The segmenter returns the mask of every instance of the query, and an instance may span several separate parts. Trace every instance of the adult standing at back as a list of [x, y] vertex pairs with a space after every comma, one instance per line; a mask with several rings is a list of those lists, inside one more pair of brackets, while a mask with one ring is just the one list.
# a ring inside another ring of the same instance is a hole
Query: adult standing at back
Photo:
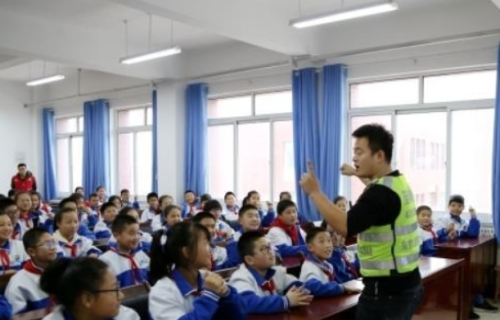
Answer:
[[[355, 175], [364, 181], [367, 186], [356, 203], [347, 214], [336, 206], [322, 193], [312, 165], [308, 165], [309, 171], [301, 177], [301, 187], [310, 197], [329, 225], [344, 237], [358, 234], [358, 252], [363, 280], [365, 287], [359, 300], [356, 320], [410, 320], [421, 299], [422, 291], [421, 278], [418, 267], [420, 243], [418, 234], [415, 205], [412, 192], [405, 177], [399, 171], [391, 169], [391, 162], [393, 151], [393, 135], [380, 125], [372, 124], [360, 127], [352, 134], [355, 139], [353, 160], [355, 167]], [[343, 166], [342, 170], [345, 174], [349, 167]]]
[[12, 177], [11, 182], [11, 189], [17, 192], [22, 191], [37, 191], [37, 186], [36, 179], [32, 172], [28, 171], [26, 163], [21, 163], [17, 165], [18, 173]]

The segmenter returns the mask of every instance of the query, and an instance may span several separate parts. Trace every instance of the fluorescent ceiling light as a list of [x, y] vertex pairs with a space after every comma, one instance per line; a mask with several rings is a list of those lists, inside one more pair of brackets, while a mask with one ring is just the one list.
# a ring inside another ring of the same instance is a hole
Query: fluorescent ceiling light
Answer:
[[319, 14], [296, 19], [290, 21], [290, 25], [296, 28], [305, 28], [324, 24], [338, 22], [373, 15], [394, 11], [398, 9], [397, 3], [384, 1], [378, 1], [359, 6], [348, 8], [327, 13]]
[[181, 49], [180, 48], [176, 46], [177, 47], [173, 47], [156, 51], [141, 54], [120, 59], [120, 63], [125, 64], [133, 64], [151, 60], [164, 57], [173, 55], [181, 53]]
[[52, 75], [54, 76], [50, 76], [37, 79], [29, 81], [25, 84], [28, 86], [36, 86], [54, 82], [66, 79], [64, 75]]

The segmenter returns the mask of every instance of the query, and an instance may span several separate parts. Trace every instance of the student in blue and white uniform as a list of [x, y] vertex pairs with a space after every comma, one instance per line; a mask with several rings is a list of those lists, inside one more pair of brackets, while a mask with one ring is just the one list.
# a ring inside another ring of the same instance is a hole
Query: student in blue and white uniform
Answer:
[[448, 206], [449, 212], [449, 216], [438, 219], [436, 226], [437, 229], [446, 228], [451, 224], [454, 226], [455, 233], [457, 238], [478, 238], [480, 231], [480, 222], [477, 218], [475, 210], [471, 207], [469, 209], [469, 213], [471, 218], [469, 221], [461, 217], [461, 215], [464, 209], [464, 197], [460, 195], [452, 195], [449, 200], [449, 204]]
[[159, 205], [158, 194], [154, 192], [152, 192], [147, 195], [147, 199], [148, 207], [144, 209], [141, 215], [141, 221], [142, 223], [151, 222], [158, 213], [159, 211]]
[[177, 224], [167, 231], [163, 230], [155, 235], [152, 248], [150, 281], [154, 284], [149, 295], [149, 309], [152, 320], [167, 320], [224, 319], [238, 320], [246, 318], [246, 309], [235, 289], [227, 285], [223, 278], [216, 274], [208, 271], [200, 271], [200, 269], [211, 269], [211, 256], [209, 246], [211, 238], [207, 229], [199, 224], [186, 221]]
[[[78, 208], [78, 204], [79, 200], [75, 197], [69, 197], [69, 198], [62, 199], [58, 206], [60, 210], [67, 208], [77, 211], [78, 222], [77, 233], [78, 235], [82, 236], [91, 240], [95, 240], [95, 236], [93, 232], [88, 228], [88, 221], [86, 222], [81, 221], [83, 217]], [[49, 232], [53, 232], [54, 224], [47, 226], [47, 230], [49, 230]], [[49, 220], [46, 221], [49, 222]]]
[[113, 235], [116, 240], [116, 247], [109, 247], [111, 249], [98, 258], [107, 263], [111, 270], [116, 276], [119, 284], [121, 288], [136, 285], [142, 283], [147, 282], [150, 259], [144, 251], [140, 250], [139, 246], [140, 242], [139, 223], [134, 217], [127, 215], [118, 215], [113, 222], [112, 227]]
[[153, 220], [151, 227], [154, 233], [155, 232], [163, 228], [163, 229], [167, 230], [171, 227], [177, 223], [182, 221], [181, 208], [175, 205], [169, 205], [163, 209], [161, 213], [156, 216]]
[[19, 212], [18, 208], [13, 200], [9, 198], [4, 199], [0, 200], [0, 213], [4, 213], [7, 214], [11, 221], [13, 227], [13, 231], [10, 238], [14, 240], [22, 240], [22, 237], [27, 230], [23, 227], [19, 221]]
[[238, 205], [236, 203], [236, 197], [234, 193], [232, 192], [227, 192], [224, 197], [224, 200], [225, 204], [223, 209], [222, 216], [227, 222], [235, 222], [239, 219], [238, 213], [240, 209]]
[[72, 320], [77, 318], [76, 316], [86, 319], [101, 320], [140, 320], [139, 315], [133, 310], [120, 305], [120, 301], [123, 297], [115, 277], [106, 264], [100, 260], [86, 257], [82, 257], [74, 260], [66, 259], [60, 259], [46, 269], [42, 277], [40, 283], [42, 289], [48, 294], [55, 297], [58, 305], [50, 314], [43, 318], [43, 320]]
[[417, 208], [417, 216], [419, 227], [419, 232], [421, 244], [421, 248], [420, 253], [423, 256], [434, 256], [437, 252], [435, 245], [455, 238], [455, 233], [454, 226], [455, 225], [451, 224], [446, 228], [437, 229], [433, 227], [432, 215], [432, 211], [430, 207], [424, 205]]
[[227, 258], [227, 253], [226, 248], [215, 244], [213, 240], [215, 239], [216, 233], [215, 234], [216, 219], [211, 213], [207, 212], [199, 212], [193, 219], [193, 223], [198, 223], [204, 226], [208, 230], [211, 237], [210, 249], [211, 253], [212, 265], [212, 271], [224, 269], [232, 267]]
[[71, 208], [64, 208], [57, 213], [55, 217], [55, 221], [57, 229], [54, 234], [54, 238], [62, 249], [62, 256], [72, 258], [78, 258], [76, 257], [91, 255], [96, 257], [102, 252], [92, 245], [93, 241], [77, 234], [78, 220], [77, 211]]
[[12, 307], [6, 298], [2, 295], [0, 295], [0, 320], [11, 320], [12, 316]]
[[137, 201], [133, 201], [133, 203], [130, 199], [130, 191], [127, 189], [122, 189], [120, 193], [120, 194], [122, 205], [123, 208], [128, 207], [135, 208], [133, 209], [140, 210], [140, 207], [138, 202]]
[[329, 297], [351, 292], [361, 292], [360, 288], [356, 288], [353, 283], [341, 284], [336, 279], [333, 265], [326, 261], [331, 257], [333, 250], [333, 244], [330, 233], [325, 228], [315, 227], [308, 232], [306, 240], [309, 253], [301, 267], [300, 280], [308, 285], [308, 288], [314, 288], [315, 296], [320, 297]]
[[12, 200], [8, 199], [0, 200], [0, 275], [11, 273], [21, 269], [23, 263], [29, 258], [26, 253], [22, 241], [11, 239], [13, 231], [12, 222], [8, 214], [9, 211], [17, 210]]
[[272, 245], [278, 249], [281, 256], [284, 257], [303, 256], [307, 254], [306, 241], [305, 243], [306, 234], [300, 227], [298, 224], [298, 215], [296, 206], [294, 202], [287, 200], [283, 200], [278, 203], [278, 217], [273, 223], [267, 235]]
[[257, 231], [260, 227], [260, 216], [256, 207], [252, 205], [244, 205], [239, 211], [239, 224], [241, 225], [240, 230], [236, 231], [233, 236], [232, 240], [226, 245], [226, 249], [229, 263], [232, 266], [237, 266], [243, 262], [240, 256], [238, 249], [238, 241], [242, 234], [249, 231]]
[[215, 236], [213, 240], [215, 244], [216, 243], [225, 242], [233, 237], [234, 231], [232, 227], [221, 219], [222, 207], [218, 200], [210, 200], [205, 203], [204, 207], [204, 211], [212, 214], [216, 218], [215, 227]]
[[101, 206], [101, 210], [102, 220], [97, 223], [94, 229], [94, 233], [97, 240], [110, 239], [112, 235], [111, 230], [111, 225], [118, 213], [118, 209], [112, 202], [107, 202]]
[[199, 212], [200, 203], [197, 200], [195, 192], [191, 190], [187, 190], [184, 194], [185, 202], [182, 207], [182, 212], [181, 210], [182, 217], [183, 219], [193, 217]]
[[5, 295], [13, 309], [13, 313], [16, 314], [50, 307], [49, 297], [45, 292], [40, 289], [40, 277], [46, 268], [57, 259], [57, 244], [47, 230], [39, 228], [34, 228], [26, 232], [23, 238], [23, 242], [28, 254], [32, 258], [24, 264], [23, 269], [16, 273], [10, 280], [5, 292]]
[[265, 228], [269, 227], [274, 221], [276, 217], [275, 218], [275, 213], [271, 202], [267, 203], [268, 208], [267, 212], [261, 208], [262, 205], [260, 199], [260, 194], [256, 191], [250, 191], [244, 199], [243, 201], [243, 205], [249, 204], [254, 206], [258, 208], [260, 217], [261, 219], [261, 226]]
[[25, 230], [28, 230], [34, 227], [34, 218], [31, 209], [32, 205], [30, 193], [25, 191], [22, 191], [15, 194], [15, 202], [19, 210], [19, 219], [18, 221]]
[[[151, 234], [139, 230], [138, 232], [140, 237], [140, 241], [139, 243], [138, 250], [142, 250], [146, 253], [149, 253], [151, 248], [152, 238]], [[125, 215], [133, 217], [140, 224], [140, 216], [136, 209], [129, 207], [122, 208], [117, 217]], [[117, 248], [117, 241], [112, 233], [110, 240], [109, 238], [108, 247], [110, 248], [112, 247]]]
[[275, 258], [273, 248], [269, 241], [263, 234], [258, 231], [248, 231], [241, 236], [238, 243], [238, 247], [240, 254], [244, 261], [236, 271], [232, 275], [229, 282], [230, 285], [235, 287], [247, 307], [249, 313], [263, 314], [283, 312], [288, 310], [293, 307], [309, 305], [313, 298], [309, 291], [303, 287], [303, 283], [293, 276], [286, 273], [286, 269], [280, 266], [275, 266]]

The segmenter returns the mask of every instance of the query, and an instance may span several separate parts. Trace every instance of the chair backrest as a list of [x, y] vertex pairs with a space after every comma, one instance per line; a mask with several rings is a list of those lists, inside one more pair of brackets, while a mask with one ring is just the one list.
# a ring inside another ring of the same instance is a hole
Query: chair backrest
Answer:
[[4, 274], [0, 276], [0, 295], [4, 295], [6, 288], [10, 280], [15, 273], [11, 273], [7, 274]]
[[149, 283], [145, 282], [145, 283], [134, 286], [128, 287], [122, 289], [122, 293], [124, 294], [124, 298], [121, 302], [121, 304], [130, 308], [136, 311], [139, 315], [142, 320], [150, 320], [149, 314], [148, 303], [148, 296], [150, 289]]
[[140, 229], [143, 233], [144, 232], [152, 234], [153, 232], [150, 220], [149, 222], [141, 223], [140, 225]]
[[106, 252], [108, 249], [109, 243], [109, 239], [102, 239], [98, 240], [94, 240], [93, 242], [93, 246], [94, 246], [103, 252]]

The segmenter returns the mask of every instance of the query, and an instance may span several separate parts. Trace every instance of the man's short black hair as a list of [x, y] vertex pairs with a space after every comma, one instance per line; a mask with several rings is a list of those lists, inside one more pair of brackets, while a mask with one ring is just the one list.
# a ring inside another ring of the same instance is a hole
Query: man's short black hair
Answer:
[[352, 133], [352, 136], [356, 138], [366, 138], [368, 141], [369, 147], [372, 153], [373, 154], [379, 151], [383, 151], [385, 156], [386, 162], [390, 164], [392, 159], [394, 139], [392, 133], [385, 129], [385, 127], [379, 124], [368, 124], [360, 127]]
[[22, 167], [26, 167], [28, 166], [24, 163], [19, 163], [17, 167], [18, 169]]

